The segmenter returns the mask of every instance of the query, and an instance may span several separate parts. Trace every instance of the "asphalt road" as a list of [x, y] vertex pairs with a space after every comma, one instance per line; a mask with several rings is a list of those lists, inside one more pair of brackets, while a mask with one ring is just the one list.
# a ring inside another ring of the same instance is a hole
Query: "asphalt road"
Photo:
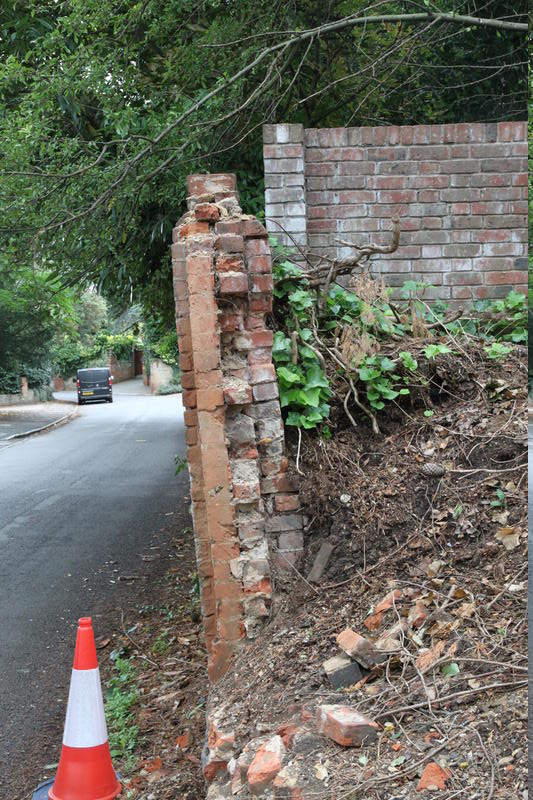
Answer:
[[[174, 456], [185, 452], [181, 398], [177, 395], [161, 397], [124, 394], [117, 385], [114, 403], [87, 405], [80, 409], [80, 415], [68, 424], [3, 448], [0, 452], [0, 780], [32, 756], [34, 740], [56, 730], [58, 717], [64, 718], [77, 618], [88, 614], [97, 617], [106, 603], [120, 605], [125, 585], [122, 576], [138, 576], [144, 567], [141, 556], [150, 546], [154, 531], [161, 531], [186, 504], [187, 476], [175, 477]], [[139, 384], [130, 383], [131, 391], [143, 391]], [[13, 793], [4, 794], [0, 787], [0, 797], [13, 798]], [[35, 764], [36, 777], [44, 765]]]

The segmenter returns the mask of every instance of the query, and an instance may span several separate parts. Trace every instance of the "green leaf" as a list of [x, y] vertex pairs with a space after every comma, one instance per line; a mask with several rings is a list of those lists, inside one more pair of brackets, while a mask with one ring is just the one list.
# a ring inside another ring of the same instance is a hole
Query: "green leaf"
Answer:
[[302, 427], [302, 414], [292, 411], [288, 415], [285, 423], [287, 426], [291, 426]]
[[325, 388], [329, 388], [329, 383], [323, 372], [320, 366], [316, 365], [309, 368], [306, 375], [305, 386], [306, 389], [318, 387]]
[[302, 360], [311, 360], [317, 363], [317, 358], [316, 354], [308, 346], [304, 345], [300, 345], [298, 349], [299, 354]]
[[302, 375], [297, 369], [293, 368], [283, 367], [277, 367], [277, 372], [278, 378], [282, 380], [285, 384], [289, 385], [300, 382], [302, 379]]
[[457, 676], [460, 672], [460, 666], [455, 662], [451, 662], [453, 663], [443, 665], [441, 669], [442, 674], [448, 677]]
[[401, 755], [391, 761], [390, 766], [395, 767], [400, 765], [404, 763], [406, 759], [406, 755]]
[[418, 367], [418, 363], [411, 353], [407, 351], [402, 351], [398, 354], [405, 368], [411, 371], [415, 371]]
[[429, 418], [430, 417], [434, 416], [434, 410], [430, 409], [426, 409], [424, 412], [424, 416]]
[[359, 377], [363, 382], [369, 382], [380, 376], [380, 371], [375, 369], [364, 366], [358, 369]]
[[386, 371], [390, 371], [394, 369], [396, 365], [396, 362], [387, 357], [383, 357], [381, 360], [381, 364], [380, 365], [382, 369]]
[[298, 400], [302, 405], [307, 406], [311, 406], [317, 408], [319, 404], [320, 394], [320, 387], [305, 389], [298, 390]]

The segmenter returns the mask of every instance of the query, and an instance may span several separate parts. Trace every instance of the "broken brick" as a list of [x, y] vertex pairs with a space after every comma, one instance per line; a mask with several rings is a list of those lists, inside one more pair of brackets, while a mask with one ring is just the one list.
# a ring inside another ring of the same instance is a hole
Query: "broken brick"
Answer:
[[425, 767], [417, 787], [417, 793], [426, 790], [444, 790], [446, 787], [446, 781], [450, 778], [451, 772], [447, 769], [443, 769], [437, 762], [431, 762]]
[[374, 613], [377, 614], [384, 612], [392, 608], [394, 603], [402, 597], [402, 591], [398, 589], [391, 592], [376, 605], [374, 609]]
[[334, 689], [342, 688], [347, 686], [351, 686], [359, 682], [363, 677], [359, 666], [357, 662], [353, 661], [346, 655], [339, 655], [329, 659], [323, 663], [323, 667], [330, 682]]
[[274, 779], [281, 769], [282, 765], [282, 761], [286, 751], [285, 746], [280, 736], [276, 735], [262, 746], [258, 751], [249, 767], [247, 774], [248, 785], [252, 794], [259, 795], [263, 793], [266, 788]]
[[208, 203], [200, 203], [194, 207], [194, 213], [196, 220], [204, 222], [212, 222], [214, 223], [218, 221], [220, 217], [220, 211], [216, 205]]
[[337, 636], [337, 642], [339, 646], [348, 656], [356, 661], [363, 667], [368, 669], [384, 661], [386, 657], [368, 640], [348, 627]]
[[383, 620], [384, 612], [382, 612], [373, 614], [369, 616], [365, 619], [363, 624], [369, 631], [373, 631], [377, 630], [380, 626]]
[[291, 745], [294, 737], [297, 732], [301, 729], [299, 725], [293, 722], [289, 722], [284, 724], [278, 728], [277, 733], [281, 737], [284, 744], [287, 748]]
[[344, 746], [357, 747], [374, 742], [377, 736], [378, 724], [348, 706], [338, 705], [322, 705], [317, 707], [317, 725], [318, 731], [339, 744]]

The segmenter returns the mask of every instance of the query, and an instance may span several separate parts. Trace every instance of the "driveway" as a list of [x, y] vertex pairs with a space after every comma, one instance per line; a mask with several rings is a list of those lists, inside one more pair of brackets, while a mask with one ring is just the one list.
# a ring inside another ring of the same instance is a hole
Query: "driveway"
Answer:
[[[157, 552], [157, 537], [169, 536], [169, 521], [186, 525], [188, 482], [186, 475], [175, 476], [174, 456], [185, 452], [181, 399], [179, 395], [160, 397], [145, 395], [139, 381], [116, 385], [114, 404], [85, 405], [70, 423], [40, 435], [18, 441], [0, 451], [0, 785], [34, 757], [36, 739], [57, 734], [58, 721], [64, 718], [77, 618], [84, 615], [94, 615], [97, 636], [105, 622], [104, 607], [120, 609], [128, 583], [142, 578], [142, 553]], [[36, 778], [44, 765], [35, 763]], [[0, 794], [10, 800], [15, 794]], [[59, 754], [60, 738], [54, 746]], [[102, 626], [97, 624], [102, 611]]]

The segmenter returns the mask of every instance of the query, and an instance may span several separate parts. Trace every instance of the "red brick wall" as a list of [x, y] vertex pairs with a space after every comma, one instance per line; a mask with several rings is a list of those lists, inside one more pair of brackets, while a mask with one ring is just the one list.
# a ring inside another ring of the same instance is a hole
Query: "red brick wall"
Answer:
[[176, 314], [193, 516], [202, 604], [211, 680], [221, 677], [242, 640], [255, 637], [269, 614], [272, 595], [271, 568], [279, 560], [282, 566], [295, 563], [304, 546], [296, 483], [288, 474], [278, 390], [272, 358], [272, 331], [267, 328], [266, 317], [272, 306], [272, 267], [266, 229], [256, 220], [240, 211], [234, 175], [196, 175], [188, 177], [189, 210], [174, 228], [172, 251]]
[[395, 213], [401, 217], [401, 242], [397, 253], [372, 260], [372, 272], [384, 274], [387, 285], [399, 286], [406, 280], [422, 280], [437, 287], [424, 295], [454, 301], [503, 296], [512, 288], [526, 291], [527, 277], [527, 122], [507, 122], [367, 128], [305, 129], [300, 125], [264, 125], [265, 190], [267, 227], [277, 238], [290, 244], [290, 234], [312, 253], [342, 258], [354, 252], [338, 243], [339, 238], [362, 244], [371, 240], [381, 244], [389, 241], [390, 219]]
[[127, 362], [125, 361], [117, 361], [113, 356], [109, 356], [107, 364], [113, 376], [113, 382], [116, 383], [134, 378], [134, 373], [133, 354], [132, 356], [132, 360]]

